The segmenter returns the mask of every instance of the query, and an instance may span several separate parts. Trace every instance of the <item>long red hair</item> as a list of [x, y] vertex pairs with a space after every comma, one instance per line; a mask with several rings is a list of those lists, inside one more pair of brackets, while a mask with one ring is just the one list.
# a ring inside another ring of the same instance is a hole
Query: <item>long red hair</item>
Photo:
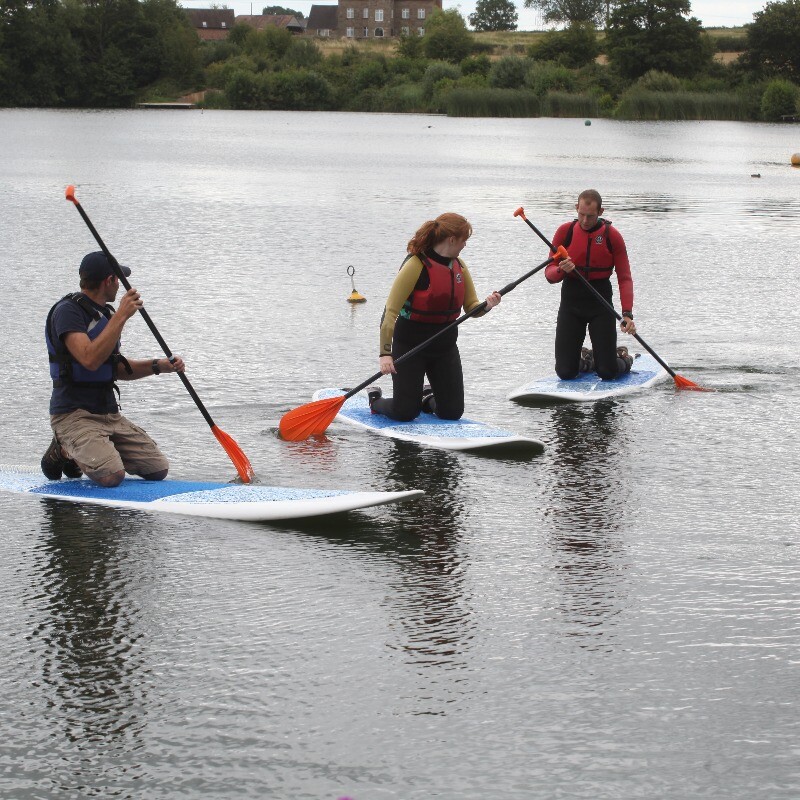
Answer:
[[472, 234], [472, 227], [466, 218], [456, 213], [448, 212], [440, 215], [433, 220], [426, 221], [417, 231], [408, 244], [407, 252], [413, 255], [418, 255], [430, 249], [437, 243], [452, 236], [462, 239], [468, 239]]

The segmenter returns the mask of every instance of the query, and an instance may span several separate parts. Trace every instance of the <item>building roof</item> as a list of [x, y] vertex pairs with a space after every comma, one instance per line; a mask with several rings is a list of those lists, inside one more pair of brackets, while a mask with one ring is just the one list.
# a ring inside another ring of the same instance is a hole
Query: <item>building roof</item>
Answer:
[[193, 27], [199, 30], [229, 30], [235, 25], [235, 15], [233, 9], [184, 9]]
[[246, 24], [259, 30], [272, 26], [280, 28], [286, 28], [290, 30], [302, 30], [304, 26], [298, 18], [292, 15], [237, 15], [235, 19], [237, 24]]
[[294, 28], [301, 29], [303, 26], [299, 19], [291, 14], [238, 14], [236, 17], [236, 24], [243, 23], [261, 31], [269, 25], [273, 25], [277, 28]]
[[312, 5], [308, 18], [306, 28], [308, 31], [315, 30], [336, 30], [338, 27], [338, 5]]

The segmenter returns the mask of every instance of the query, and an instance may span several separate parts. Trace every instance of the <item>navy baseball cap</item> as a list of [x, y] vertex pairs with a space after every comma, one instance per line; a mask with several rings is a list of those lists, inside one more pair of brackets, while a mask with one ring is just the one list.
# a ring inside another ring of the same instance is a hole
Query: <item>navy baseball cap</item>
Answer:
[[[115, 273], [106, 255], [101, 250], [87, 254], [82, 260], [79, 269], [79, 276], [92, 280], [101, 281]], [[131, 269], [125, 266], [119, 265], [123, 273], [127, 278], [131, 273]]]

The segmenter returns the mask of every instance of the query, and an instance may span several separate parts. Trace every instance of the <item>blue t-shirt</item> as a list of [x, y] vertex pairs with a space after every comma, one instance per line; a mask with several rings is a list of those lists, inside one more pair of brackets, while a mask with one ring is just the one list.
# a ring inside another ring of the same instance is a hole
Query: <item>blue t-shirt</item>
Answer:
[[[67, 381], [62, 381], [60, 386], [53, 386], [49, 410], [50, 414], [64, 414], [81, 408], [92, 413], [114, 413], [119, 410], [114, 390], [107, 383], [96, 386], [86, 385], [77, 386]], [[52, 314], [50, 335], [58, 338], [63, 346], [63, 337], [69, 332], [82, 332], [88, 334], [89, 328], [93, 321], [77, 302], [66, 300], [58, 304]], [[104, 308], [90, 300], [90, 302], [101, 315]]]

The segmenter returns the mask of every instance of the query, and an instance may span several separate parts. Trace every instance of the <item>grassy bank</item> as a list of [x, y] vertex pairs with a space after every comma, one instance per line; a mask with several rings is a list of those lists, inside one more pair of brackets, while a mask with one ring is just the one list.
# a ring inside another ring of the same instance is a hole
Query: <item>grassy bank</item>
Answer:
[[461, 117], [602, 117], [633, 120], [741, 120], [780, 119], [762, 103], [769, 82], [744, 76], [728, 64], [736, 59], [746, 39], [744, 29], [715, 28], [706, 33], [719, 44], [721, 60], [713, 61], [709, 50], [705, 70], [690, 79], [652, 70], [635, 81], [625, 80], [607, 63], [601, 35], [586, 59], [587, 48], [573, 46], [572, 59], [577, 51], [582, 57], [577, 63], [564, 60], [565, 48], [552, 46], [553, 38], [543, 31], [470, 33], [465, 55], [445, 61], [427, 57], [419, 39], [318, 39], [285, 35], [279, 42], [277, 34], [241, 33], [233, 43], [220, 43], [207, 47], [205, 70], [208, 89], [217, 90], [203, 101], [204, 107], [213, 108], [435, 113]]

